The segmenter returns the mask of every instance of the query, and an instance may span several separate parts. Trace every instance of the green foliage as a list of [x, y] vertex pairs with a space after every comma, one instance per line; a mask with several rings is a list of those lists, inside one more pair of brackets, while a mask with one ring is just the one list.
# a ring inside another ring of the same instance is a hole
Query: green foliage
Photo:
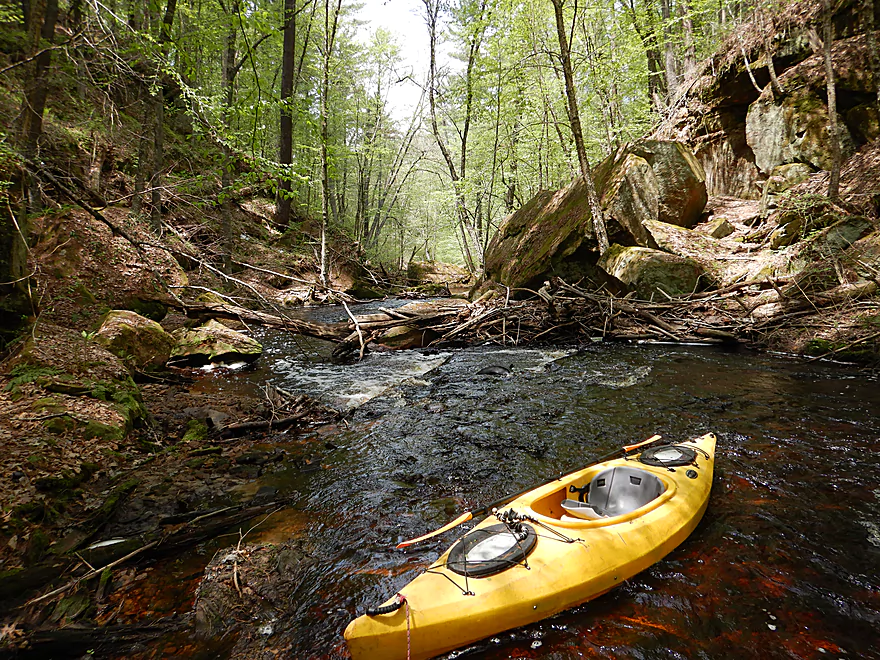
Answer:
[[187, 430], [182, 439], [182, 443], [199, 443], [204, 441], [208, 435], [208, 426], [202, 421], [193, 419], [188, 421], [187, 426]]
[[6, 387], [7, 391], [16, 391], [17, 387], [22, 384], [34, 382], [41, 378], [51, 377], [62, 373], [58, 368], [32, 364], [28, 363], [21, 363], [12, 368], [9, 374], [11, 378]]

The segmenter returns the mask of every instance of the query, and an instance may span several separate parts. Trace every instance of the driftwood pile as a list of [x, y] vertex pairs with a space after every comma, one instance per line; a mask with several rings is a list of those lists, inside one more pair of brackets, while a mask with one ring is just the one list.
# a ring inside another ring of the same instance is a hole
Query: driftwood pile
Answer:
[[[422, 331], [423, 347], [489, 341], [502, 345], [523, 345], [539, 341], [597, 338], [604, 340], [651, 340], [696, 343], [742, 343], [760, 344], [766, 335], [826, 307], [849, 304], [873, 295], [878, 289], [876, 281], [844, 286], [810, 296], [785, 279], [767, 279], [739, 283], [725, 288], [662, 301], [642, 301], [627, 297], [616, 297], [602, 291], [589, 291], [555, 277], [537, 291], [520, 289], [482, 298], [471, 304], [458, 300], [423, 302], [365, 315], [354, 315], [346, 305], [349, 321], [334, 323], [318, 323], [289, 318], [281, 313], [257, 312], [230, 304], [211, 303], [186, 306], [187, 315], [199, 317], [227, 317], [337, 342], [336, 355], [356, 353], [362, 357], [366, 348], [393, 328], [401, 326]], [[513, 300], [512, 294], [531, 296], [525, 300]]]

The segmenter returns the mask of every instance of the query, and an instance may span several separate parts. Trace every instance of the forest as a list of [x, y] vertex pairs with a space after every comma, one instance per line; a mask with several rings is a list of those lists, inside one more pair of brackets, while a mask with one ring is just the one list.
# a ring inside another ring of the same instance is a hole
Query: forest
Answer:
[[[880, 7], [872, 0], [0, 0], [0, 652], [15, 657], [196, 657], [216, 651], [222, 657], [348, 657], [341, 630], [368, 602], [385, 600], [413, 566], [426, 567], [442, 546], [392, 553], [389, 546], [430, 528], [577, 459], [581, 443], [594, 454], [660, 433], [717, 434], [731, 472], [716, 478], [710, 508], [725, 512], [705, 533], [729, 560], [765, 546], [738, 542], [735, 507], [784, 506], [778, 520], [805, 515], [788, 494], [751, 492], [801, 469], [828, 506], [816, 528], [834, 539], [831, 446], [846, 447], [863, 475], [876, 470], [868, 444], [880, 351]], [[754, 575], [699, 565], [731, 589], [755, 577], [755, 596], [785, 591], [797, 616], [835, 608], [802, 595], [814, 542], [758, 528], [750, 538], [785, 537], [784, 575], [766, 579], [763, 556], [753, 557]], [[835, 613], [820, 631], [767, 643], [765, 621], [743, 629], [754, 656], [807, 657], [821, 644], [858, 655], [872, 648], [865, 616]], [[877, 605], [856, 588], [879, 542], [870, 494], [845, 505], [860, 512], [859, 554], [828, 547], [849, 578], [821, 569], [830, 595], [864, 613]], [[600, 610], [586, 609], [589, 625], [569, 613], [562, 627], [525, 628], [478, 657], [518, 657], [547, 632], [548, 657], [574, 657], [590, 647]], [[648, 605], [618, 596], [605, 601], [619, 615], [604, 642], [645, 658], [658, 650], [625, 622], [645, 620]], [[716, 634], [691, 642], [673, 612], [665, 645], [685, 656], [734, 657]], [[710, 597], [728, 629], [743, 602]], [[643, 579], [661, 590], [656, 571]]]
[[[464, 264], [473, 274], [481, 271], [485, 249], [503, 217], [542, 190], [562, 187], [579, 171], [580, 150], [594, 164], [622, 144], [643, 135], [672, 110], [694, 78], [697, 63], [752, 10], [743, 3], [553, 3], [428, 2], [401, 7], [415, 29], [404, 37], [364, 25], [369, 10], [354, 3], [207, 2], [171, 3], [32, 3], [7, 3], [2, 16], [9, 67], [4, 70], [7, 168], [15, 167], [15, 154], [37, 159], [47, 96], [51, 123], [64, 132], [56, 148], [89, 153], [82, 182], [105, 203], [125, 204], [159, 228], [163, 205], [201, 208], [209, 200], [222, 203], [258, 195], [273, 202], [272, 227], [295, 233], [304, 221], [315, 221], [314, 240], [336, 231], [373, 259], [400, 268], [413, 255]], [[420, 89], [421, 98], [409, 116], [392, 114], [388, 95], [403, 84]], [[416, 70], [400, 56], [403, 39], [424, 43], [430, 51], [428, 70]], [[575, 107], [586, 130], [576, 139], [570, 128], [565, 69], [580, 82]], [[48, 201], [33, 187], [27, 197], [32, 208], [42, 208]], [[17, 116], [25, 103], [33, 109], [27, 127]]]

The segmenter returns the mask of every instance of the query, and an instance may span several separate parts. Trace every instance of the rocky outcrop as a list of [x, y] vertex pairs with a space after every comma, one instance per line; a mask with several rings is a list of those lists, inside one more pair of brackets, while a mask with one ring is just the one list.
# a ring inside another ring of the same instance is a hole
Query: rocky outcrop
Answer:
[[94, 339], [136, 371], [149, 371], [162, 368], [169, 359], [176, 341], [157, 323], [134, 312], [126, 310], [112, 310], [107, 314]]
[[255, 361], [262, 353], [262, 347], [257, 341], [214, 320], [210, 320], [203, 325], [193, 329], [182, 328], [171, 334], [177, 342], [171, 353], [170, 362], [176, 365], [192, 365], [196, 366], [214, 362]]
[[648, 248], [612, 245], [599, 260], [600, 267], [635, 292], [643, 299], [664, 298], [663, 293], [672, 296], [689, 294], [699, 289], [700, 279], [704, 273], [702, 266], [695, 260]]
[[[831, 169], [832, 159], [828, 109], [817, 92], [802, 81], [784, 75], [779, 81], [794, 88], [778, 102], [767, 91], [749, 108], [746, 119], [746, 139], [754, 154], [756, 166], [763, 174], [769, 174], [778, 166], [794, 163], [807, 163], [817, 170]], [[843, 117], [838, 117], [841, 154], [845, 159], [855, 151], [854, 143]]]
[[[656, 248], [651, 235], [645, 228], [646, 223], [659, 220], [682, 226], [692, 226], [699, 218], [707, 199], [704, 177], [701, 167], [685, 145], [674, 142], [647, 140], [621, 148], [597, 166], [594, 175], [611, 240], [621, 244]], [[584, 181], [579, 178], [565, 188], [555, 192], [541, 192], [518, 211], [506, 218], [486, 252], [486, 276], [512, 287], [533, 287], [552, 274], [573, 279], [587, 278], [600, 280], [605, 276], [593, 266], [598, 257]]]
[[[814, 170], [826, 169], [830, 163], [827, 129], [828, 116], [823, 54], [812, 50], [809, 33], [819, 25], [821, 4], [791, 2], [772, 13], [772, 39], [766, 39], [768, 15], [763, 15], [764, 24], [746, 25], [721, 46], [689, 90], [684, 106], [661, 125], [654, 137], [681, 140], [693, 146], [695, 155], [705, 170], [708, 194], [759, 199], [765, 181], [778, 165], [802, 163]], [[850, 154], [880, 134], [880, 119], [870, 99], [876, 86], [871, 73], [866, 41], [861, 33], [860, 4], [850, 1], [837, 4], [834, 20], [835, 38], [832, 49], [843, 155]], [[771, 59], [783, 92], [774, 94], [769, 85]]]

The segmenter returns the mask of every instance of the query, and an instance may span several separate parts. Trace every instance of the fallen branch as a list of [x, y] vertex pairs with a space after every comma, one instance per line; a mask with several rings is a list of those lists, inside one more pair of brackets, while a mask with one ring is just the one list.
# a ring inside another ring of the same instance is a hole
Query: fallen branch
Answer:
[[105, 570], [111, 569], [120, 564], [158, 545], [161, 540], [155, 540], [147, 544], [120, 558], [100, 568], [92, 570], [81, 576], [54, 590], [26, 602], [23, 607], [29, 606], [65, 592], [83, 582], [99, 575]]
[[220, 433], [221, 438], [237, 437], [254, 431], [263, 430], [280, 430], [292, 426], [307, 416], [310, 411], [306, 410], [291, 416], [275, 420], [263, 420], [239, 423], [226, 426]]

